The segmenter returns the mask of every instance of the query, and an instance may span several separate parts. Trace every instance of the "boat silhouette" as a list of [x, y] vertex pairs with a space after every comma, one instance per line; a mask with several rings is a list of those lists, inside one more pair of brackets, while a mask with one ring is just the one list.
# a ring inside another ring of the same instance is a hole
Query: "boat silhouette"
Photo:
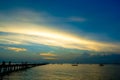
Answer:
[[104, 64], [99, 64], [99, 66], [104, 66]]
[[72, 64], [72, 66], [78, 66], [78, 64]]

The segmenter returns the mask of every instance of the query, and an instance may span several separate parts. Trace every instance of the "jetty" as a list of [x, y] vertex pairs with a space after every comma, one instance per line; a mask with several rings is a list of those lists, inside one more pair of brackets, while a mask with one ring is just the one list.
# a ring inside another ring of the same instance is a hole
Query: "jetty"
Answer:
[[11, 61], [7, 63], [3, 61], [0, 65], [0, 76], [2, 76], [9, 73], [17, 71], [23, 70], [34, 67], [48, 64], [49, 63], [38, 63], [34, 64], [25, 62], [19, 63], [11, 63]]

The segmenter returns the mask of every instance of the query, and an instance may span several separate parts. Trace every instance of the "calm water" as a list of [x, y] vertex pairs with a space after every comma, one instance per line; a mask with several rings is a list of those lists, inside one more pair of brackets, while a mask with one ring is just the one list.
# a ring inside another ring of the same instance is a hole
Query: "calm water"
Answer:
[[73, 66], [70, 64], [62, 64], [64, 65], [56, 64], [48, 64], [50, 65], [40, 66], [28, 69], [24, 71], [14, 72], [8, 75], [4, 76], [3, 75], [3, 80], [120, 80], [120, 65], [106, 65], [101, 67], [98, 65], [81, 64], [77, 66]]

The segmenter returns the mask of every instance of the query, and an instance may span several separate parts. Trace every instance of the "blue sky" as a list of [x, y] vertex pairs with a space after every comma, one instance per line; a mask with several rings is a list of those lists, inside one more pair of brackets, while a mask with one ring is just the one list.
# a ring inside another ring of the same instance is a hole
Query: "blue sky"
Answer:
[[80, 61], [87, 62], [93, 62], [97, 60], [99, 62], [116, 62], [116, 59], [120, 58], [114, 56], [119, 55], [120, 51], [120, 35], [119, 37], [120, 31], [119, 33], [120, 27], [120, 8], [119, 1], [117, 0], [69, 0], [71, 1], [65, 0], [1, 0], [0, 3], [0, 56], [1, 60], [0, 61], [5, 60], [13, 60], [19, 61], [23, 60], [23, 56], [26, 57], [25, 60], [30, 61], [35, 61], [39, 62], [40, 61], [61, 62], [82, 62]]

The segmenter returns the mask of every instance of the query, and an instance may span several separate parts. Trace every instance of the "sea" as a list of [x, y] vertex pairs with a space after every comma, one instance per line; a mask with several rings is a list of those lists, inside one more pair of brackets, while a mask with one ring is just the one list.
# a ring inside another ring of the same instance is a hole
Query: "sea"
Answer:
[[103, 66], [101, 66], [97, 64], [79, 64], [76, 66], [71, 65], [73, 64], [47, 64], [49, 65], [39, 66], [35, 67], [20, 71], [13, 72], [9, 74], [5, 75], [1, 77], [1, 80], [120, 80], [120, 65], [113, 65], [107, 64]]

